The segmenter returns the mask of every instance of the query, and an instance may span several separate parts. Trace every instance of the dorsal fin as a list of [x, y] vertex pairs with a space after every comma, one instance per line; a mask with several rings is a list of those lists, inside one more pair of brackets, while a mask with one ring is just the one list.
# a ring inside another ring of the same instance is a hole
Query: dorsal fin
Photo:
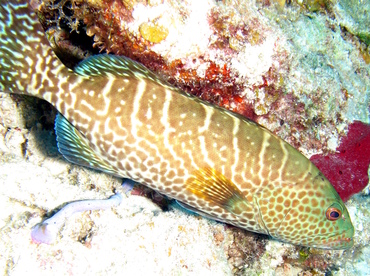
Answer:
[[236, 215], [240, 215], [244, 211], [252, 212], [253, 208], [232, 181], [228, 179], [221, 173], [211, 168], [204, 168], [206, 169], [201, 169], [193, 173], [193, 176], [188, 179], [186, 189], [193, 194], [199, 199], [203, 200], [209, 204], [213, 204], [222, 208]]
[[74, 72], [80, 75], [85, 76], [105, 76], [110, 75], [124, 77], [133, 77], [139, 79], [149, 79], [155, 82], [157, 82], [165, 86], [170, 86], [167, 82], [162, 79], [143, 65], [129, 58], [123, 56], [119, 56], [104, 54], [92, 56], [84, 60], [77, 64], [74, 68]]
[[106, 162], [90, 147], [89, 142], [65, 117], [58, 113], [55, 122], [55, 130], [57, 137], [57, 142], [58, 148], [61, 154], [69, 161], [76, 164], [102, 171], [112, 174], [118, 173]]

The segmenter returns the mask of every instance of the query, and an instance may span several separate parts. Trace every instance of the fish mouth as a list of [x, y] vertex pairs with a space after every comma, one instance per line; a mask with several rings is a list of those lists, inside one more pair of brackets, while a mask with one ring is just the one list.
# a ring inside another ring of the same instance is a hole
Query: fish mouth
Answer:
[[335, 240], [334, 243], [338, 245], [344, 249], [347, 249], [353, 246], [354, 243], [353, 238], [340, 238], [342, 239]]
[[352, 247], [354, 243], [354, 241], [352, 237], [345, 237], [344, 233], [330, 237], [328, 240], [323, 240], [323, 247], [329, 249], [344, 249], [342, 250], [348, 249]]

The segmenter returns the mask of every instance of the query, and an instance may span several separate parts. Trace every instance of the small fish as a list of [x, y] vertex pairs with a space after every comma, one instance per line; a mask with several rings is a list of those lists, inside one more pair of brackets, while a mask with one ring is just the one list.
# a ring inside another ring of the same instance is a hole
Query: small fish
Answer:
[[55, 127], [59, 150], [68, 161], [124, 178], [130, 178], [174, 199], [189, 209], [211, 218], [254, 232], [266, 234], [281, 241], [311, 247], [330, 249], [347, 249], [353, 245], [354, 227], [344, 204], [333, 187], [325, 177], [308, 159], [287, 143], [260, 125], [239, 115], [200, 100], [168, 84], [142, 65], [127, 58], [109, 55], [93, 56], [79, 63], [73, 71], [65, 67], [54, 54], [32, 9], [26, 0], [1, 1], [0, 16], [0, 91], [32, 95], [46, 100], [55, 106], [60, 113], [57, 117]]

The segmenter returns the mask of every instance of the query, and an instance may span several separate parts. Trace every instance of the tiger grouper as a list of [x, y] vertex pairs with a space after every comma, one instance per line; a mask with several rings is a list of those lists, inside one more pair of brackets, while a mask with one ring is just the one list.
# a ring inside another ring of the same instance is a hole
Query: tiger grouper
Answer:
[[347, 249], [353, 245], [354, 228], [345, 205], [329, 181], [305, 156], [264, 127], [240, 115], [205, 102], [171, 85], [140, 64], [125, 57], [104, 54], [90, 57], [77, 64], [72, 70], [64, 66], [54, 53], [33, 9], [26, 0], [1, 0], [0, 17], [0, 92], [31, 95], [49, 101], [59, 112], [55, 124], [58, 148], [62, 155], [70, 162], [102, 171], [119, 177], [131, 179], [180, 202], [182, 206], [205, 216], [254, 232], [266, 234], [280, 241], [311, 247], [330, 249]]

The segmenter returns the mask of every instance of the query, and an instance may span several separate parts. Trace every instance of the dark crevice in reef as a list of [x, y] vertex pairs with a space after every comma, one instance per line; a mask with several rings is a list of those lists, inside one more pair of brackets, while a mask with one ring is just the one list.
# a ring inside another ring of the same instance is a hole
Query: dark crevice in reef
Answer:
[[75, 10], [82, 10], [86, 7], [77, 7], [75, 2], [63, 0], [59, 1], [44, 1], [37, 11], [40, 22], [44, 29], [47, 37], [55, 53], [65, 66], [72, 69], [77, 63], [91, 55], [99, 53], [99, 49], [93, 47], [94, 41], [94, 37], [88, 36], [86, 32], [86, 26], [83, 21], [75, 14]]

